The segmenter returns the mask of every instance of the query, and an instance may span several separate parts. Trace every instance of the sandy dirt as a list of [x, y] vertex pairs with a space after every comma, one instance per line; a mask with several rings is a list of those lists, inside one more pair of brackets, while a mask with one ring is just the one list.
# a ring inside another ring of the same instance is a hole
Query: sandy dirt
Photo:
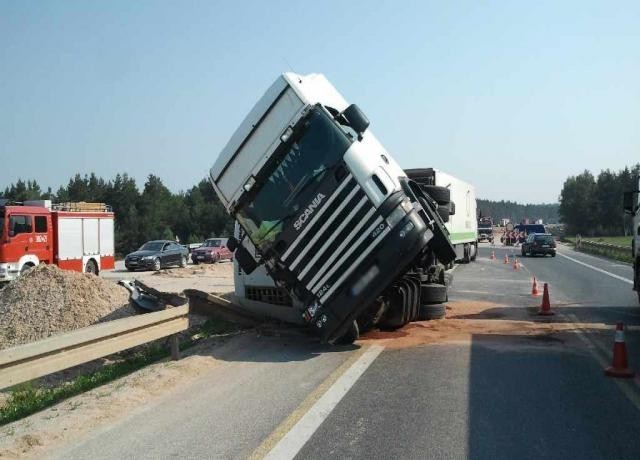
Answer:
[[143, 271], [127, 272], [122, 262], [117, 262], [115, 270], [102, 272], [100, 276], [104, 279], [116, 282], [121, 279], [137, 279], [149, 286], [164, 292], [180, 293], [186, 289], [197, 289], [205, 292], [222, 294], [232, 292], [234, 288], [233, 279], [233, 263], [227, 261], [214, 264], [202, 264], [194, 265], [190, 264], [185, 268], [168, 268], [157, 272], [151, 271]]
[[167, 361], [151, 365], [120, 379], [64, 401], [48, 409], [0, 428], [0, 459], [27, 458], [41, 458], [49, 450], [59, 445], [77, 441], [84, 435], [98, 427], [114, 422], [135, 409], [157, 403], [164, 396], [176, 388], [181, 388], [220, 365], [222, 363], [211, 355], [211, 349], [225, 343], [228, 339], [223, 337], [211, 339], [189, 350], [180, 361]]
[[135, 314], [134, 309], [129, 306], [129, 295], [128, 290], [93, 275], [62, 270], [53, 265], [40, 265], [4, 287], [0, 291], [0, 349], [35, 341], [60, 333], [84, 327], [103, 321], [113, 320]]
[[[537, 308], [515, 308], [491, 302], [465, 300], [448, 302], [446, 319], [431, 321], [415, 322], [394, 331], [372, 330], [361, 336], [360, 343], [378, 342], [388, 348], [404, 348], [436, 343], [469, 342], [479, 337], [488, 338], [503, 336], [518, 337], [536, 344], [563, 344], [576, 341], [576, 333], [587, 330], [596, 331], [609, 331], [611, 327], [604, 324], [591, 324], [574, 323], [561, 316], [542, 317], [537, 315]], [[507, 345], [511, 346], [516, 343], [512, 341]]]

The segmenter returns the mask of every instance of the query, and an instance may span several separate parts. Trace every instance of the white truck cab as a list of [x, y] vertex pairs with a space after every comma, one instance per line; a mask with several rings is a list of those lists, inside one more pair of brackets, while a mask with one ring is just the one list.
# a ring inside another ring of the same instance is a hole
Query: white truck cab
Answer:
[[[369, 129], [369, 121], [355, 104], [349, 105], [324, 76], [319, 74], [301, 75], [286, 72], [275, 81], [243, 121], [222, 151], [210, 171], [211, 182], [226, 209], [239, 223], [241, 231], [229, 244], [243, 272], [249, 276], [261, 264], [277, 286], [286, 290], [295, 305], [302, 306], [301, 316], [318, 331], [322, 340], [332, 342], [358, 326], [357, 322], [368, 309], [394, 310], [384, 300], [385, 292], [403, 277], [432, 240], [437, 241], [443, 259], [455, 257], [453, 249], [430, 209], [421, 206], [419, 188], [408, 179], [402, 169]], [[403, 285], [398, 307], [405, 322], [417, 316], [421, 282], [414, 277]]]

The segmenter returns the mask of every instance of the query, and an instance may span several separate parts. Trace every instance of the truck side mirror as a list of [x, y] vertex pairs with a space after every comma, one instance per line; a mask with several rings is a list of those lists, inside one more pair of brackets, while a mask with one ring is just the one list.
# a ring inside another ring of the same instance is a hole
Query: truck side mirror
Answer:
[[242, 270], [247, 274], [251, 274], [257, 267], [258, 265], [256, 261], [247, 249], [244, 246], [240, 245], [235, 250], [234, 256]]
[[239, 244], [238, 240], [235, 237], [231, 236], [233, 237], [229, 237], [226, 244], [227, 248], [232, 252], [236, 250], [239, 245]]
[[451, 215], [455, 215], [456, 210], [455, 209], [455, 202], [451, 201], [449, 204], [449, 214]]
[[625, 213], [628, 214], [634, 215], [638, 209], [638, 191], [631, 191], [623, 193], [623, 208]]
[[350, 104], [342, 113], [348, 122], [350, 127], [359, 135], [359, 139], [361, 139], [363, 134], [369, 126], [370, 123], [368, 119], [356, 104]]

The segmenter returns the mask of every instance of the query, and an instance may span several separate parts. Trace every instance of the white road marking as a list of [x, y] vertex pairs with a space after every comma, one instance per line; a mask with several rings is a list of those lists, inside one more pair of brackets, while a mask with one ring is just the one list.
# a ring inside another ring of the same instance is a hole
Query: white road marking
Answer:
[[382, 351], [385, 347], [378, 345], [373, 345], [349, 368], [342, 375], [274, 447], [264, 458], [269, 459], [293, 459], [350, 389]]
[[629, 279], [615, 274], [599, 268], [581, 261], [561, 253], [557, 251], [557, 255], [563, 257], [572, 261], [580, 265], [587, 267], [596, 271], [604, 274], [629, 284], [633, 286], [633, 281]]

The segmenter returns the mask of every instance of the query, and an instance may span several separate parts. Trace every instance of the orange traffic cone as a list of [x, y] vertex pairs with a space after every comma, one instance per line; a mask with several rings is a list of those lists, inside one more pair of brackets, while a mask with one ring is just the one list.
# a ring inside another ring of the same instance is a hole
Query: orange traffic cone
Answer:
[[543, 288], [543, 296], [542, 303], [539, 310], [538, 315], [548, 316], [550, 315], [554, 315], [555, 313], [551, 311], [550, 301], [549, 298], [548, 283], [544, 283]]
[[624, 326], [622, 322], [618, 322], [616, 326], [616, 330], [614, 342], [613, 359], [612, 366], [605, 369], [604, 373], [608, 376], [622, 378], [631, 378], [634, 376], [634, 372], [628, 367], [627, 354], [624, 333]]
[[492, 251], [490, 258], [491, 260], [495, 260], [496, 259], [495, 252], [496, 251]]
[[508, 264], [509, 263], [509, 259], [508, 254], [505, 254], [504, 260], [504, 264]]
[[538, 289], [538, 284], [535, 276], [534, 275], [533, 282], [532, 291], [531, 295], [534, 296], [538, 296], [540, 295]]
[[519, 263], [517, 258], [514, 258], [513, 268], [514, 270], [518, 270], [519, 268]]

